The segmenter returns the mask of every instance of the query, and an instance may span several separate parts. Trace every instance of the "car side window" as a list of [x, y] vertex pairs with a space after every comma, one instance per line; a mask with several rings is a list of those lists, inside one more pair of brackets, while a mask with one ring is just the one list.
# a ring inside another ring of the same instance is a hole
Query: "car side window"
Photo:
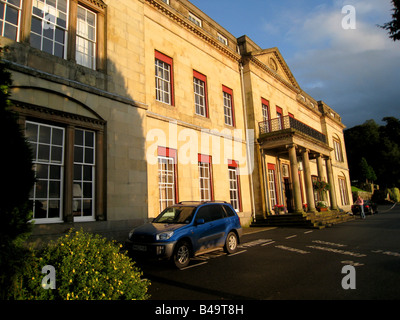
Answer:
[[223, 207], [228, 217], [230, 217], [235, 216], [235, 212], [233, 212], [231, 208], [228, 206], [224, 205]]
[[212, 221], [220, 219], [224, 217], [224, 215], [222, 209], [219, 205], [207, 205], [200, 208], [196, 216], [196, 220], [200, 219], [204, 219], [205, 223]]

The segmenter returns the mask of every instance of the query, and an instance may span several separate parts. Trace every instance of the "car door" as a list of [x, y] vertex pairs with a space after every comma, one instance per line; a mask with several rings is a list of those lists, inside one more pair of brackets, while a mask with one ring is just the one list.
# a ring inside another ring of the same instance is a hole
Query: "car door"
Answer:
[[224, 235], [223, 218], [223, 211], [218, 208], [214, 205], [207, 205], [200, 207], [195, 217], [195, 221], [204, 220], [204, 224], [197, 224], [195, 232], [196, 235], [198, 251], [203, 251], [215, 248], [215, 247], [220, 245], [221, 239]]

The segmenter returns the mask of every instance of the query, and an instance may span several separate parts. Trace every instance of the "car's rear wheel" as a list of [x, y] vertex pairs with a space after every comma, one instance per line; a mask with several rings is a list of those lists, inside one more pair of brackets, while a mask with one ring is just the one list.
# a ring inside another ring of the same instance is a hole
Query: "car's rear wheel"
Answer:
[[238, 239], [236, 233], [232, 231], [228, 233], [225, 244], [224, 249], [228, 254], [236, 253], [238, 244]]
[[185, 241], [180, 241], [177, 245], [175, 249], [173, 257], [173, 261], [176, 267], [180, 269], [188, 266], [190, 261], [190, 248], [189, 244]]

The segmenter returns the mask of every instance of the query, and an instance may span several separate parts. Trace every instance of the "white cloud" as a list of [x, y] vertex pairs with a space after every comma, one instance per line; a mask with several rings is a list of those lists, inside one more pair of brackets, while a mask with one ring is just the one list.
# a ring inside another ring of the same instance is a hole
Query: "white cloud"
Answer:
[[[382, 0], [362, 1], [334, 1], [333, 6], [320, 6], [305, 15], [303, 20], [295, 24], [288, 30], [286, 41], [290, 42], [296, 52], [287, 61], [301, 87], [318, 100], [323, 100], [341, 114], [344, 122], [350, 125], [358, 124], [372, 118], [378, 121], [385, 116], [400, 116], [400, 93], [397, 86], [400, 81], [400, 50], [399, 43], [395, 43], [389, 39], [385, 31], [377, 27], [377, 23], [383, 24], [391, 16], [386, 13], [391, 8], [387, 4], [382, 6]], [[356, 8], [356, 30], [346, 30], [342, 28], [342, 20], [344, 16], [341, 11], [342, 5], [350, 3]]]

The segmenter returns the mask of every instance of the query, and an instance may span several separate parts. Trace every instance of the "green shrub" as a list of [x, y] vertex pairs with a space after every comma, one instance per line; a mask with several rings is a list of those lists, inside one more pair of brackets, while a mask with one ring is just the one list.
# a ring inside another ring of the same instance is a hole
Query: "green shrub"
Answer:
[[388, 189], [389, 195], [391, 200], [393, 200], [395, 202], [400, 202], [400, 193], [399, 189], [395, 187], [395, 188]]
[[[15, 298], [34, 300], [120, 300], [143, 300], [148, 298], [147, 289], [150, 284], [147, 280], [141, 279], [142, 274], [131, 259], [126, 255], [120, 252], [120, 246], [98, 235], [70, 230], [69, 233], [52, 243], [39, 254], [32, 251], [30, 267], [26, 272], [21, 281], [22, 285], [20, 291]], [[47, 275], [42, 273], [42, 268], [47, 265], [55, 267], [56, 277], [56, 289], [50, 289], [46, 290], [41, 287], [42, 279]]]

